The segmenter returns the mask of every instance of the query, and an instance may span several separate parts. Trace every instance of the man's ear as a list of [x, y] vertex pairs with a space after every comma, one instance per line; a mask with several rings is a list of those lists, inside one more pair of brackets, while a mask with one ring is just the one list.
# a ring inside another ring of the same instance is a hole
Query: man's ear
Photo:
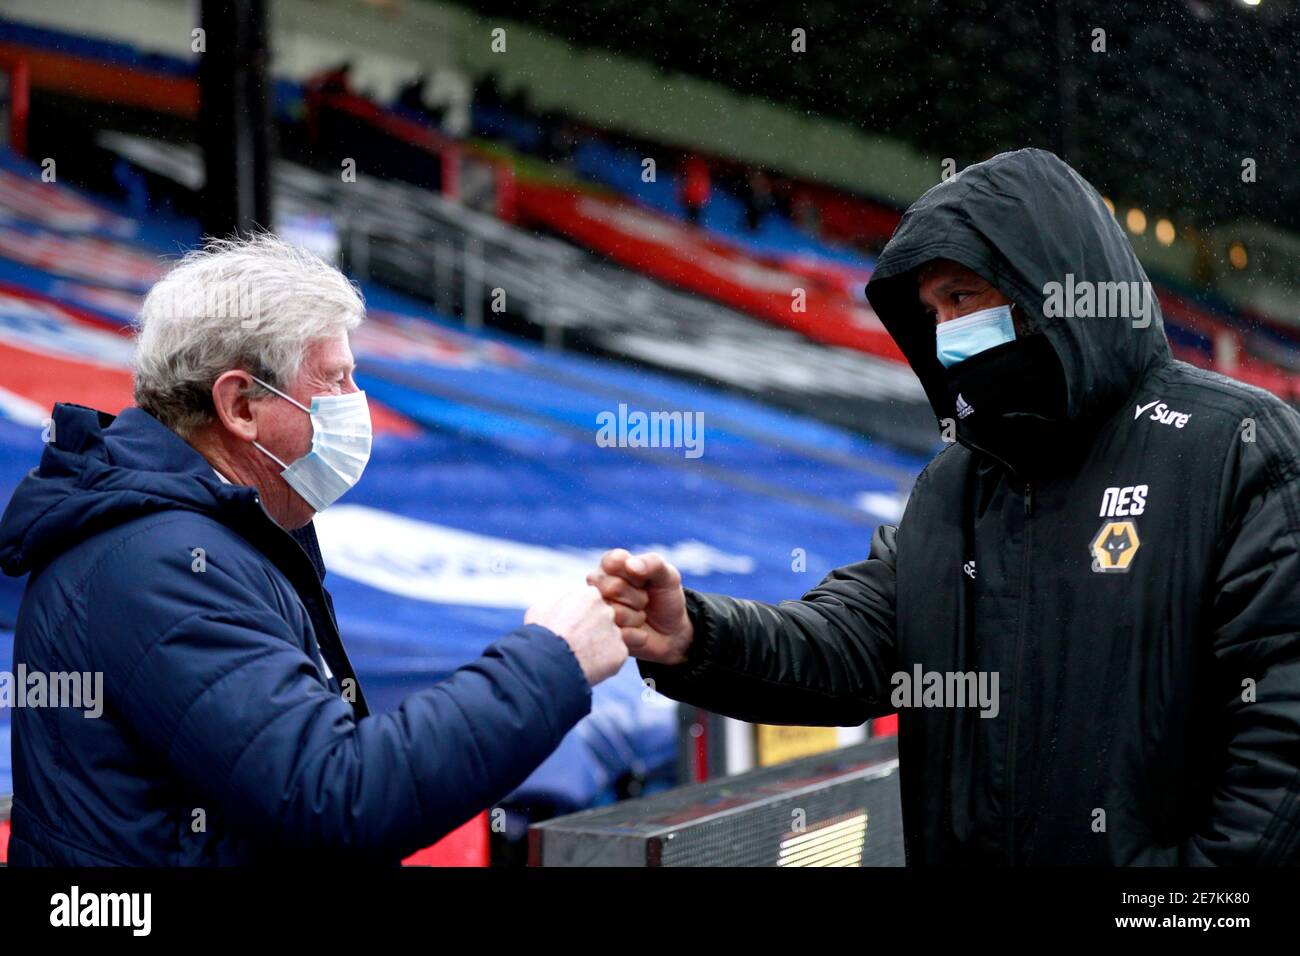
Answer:
[[212, 399], [217, 420], [225, 430], [246, 441], [256, 440], [258, 434], [256, 422], [252, 414], [251, 401], [248, 395], [253, 386], [252, 377], [242, 370], [229, 370], [217, 378], [212, 389]]

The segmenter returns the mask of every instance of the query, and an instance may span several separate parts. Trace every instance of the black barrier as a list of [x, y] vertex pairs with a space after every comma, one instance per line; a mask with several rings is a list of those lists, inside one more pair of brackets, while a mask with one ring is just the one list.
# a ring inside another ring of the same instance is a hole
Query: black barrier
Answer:
[[904, 858], [896, 738], [887, 737], [770, 767], [553, 819], [530, 827], [529, 865], [555, 867], [608, 866], [645, 867], [737, 866], [903, 866]]

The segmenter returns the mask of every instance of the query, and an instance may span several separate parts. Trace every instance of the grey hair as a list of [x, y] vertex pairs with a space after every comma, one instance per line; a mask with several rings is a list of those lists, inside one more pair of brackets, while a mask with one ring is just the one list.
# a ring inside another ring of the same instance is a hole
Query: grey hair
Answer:
[[[286, 391], [297, 376], [309, 345], [355, 329], [364, 319], [364, 301], [358, 289], [342, 273], [313, 254], [265, 232], [248, 238], [207, 239], [201, 248], [188, 252], [149, 290], [136, 321], [135, 403], [185, 438], [215, 420], [211, 391], [217, 377], [232, 369], [243, 369]], [[267, 391], [255, 384], [252, 392]]]

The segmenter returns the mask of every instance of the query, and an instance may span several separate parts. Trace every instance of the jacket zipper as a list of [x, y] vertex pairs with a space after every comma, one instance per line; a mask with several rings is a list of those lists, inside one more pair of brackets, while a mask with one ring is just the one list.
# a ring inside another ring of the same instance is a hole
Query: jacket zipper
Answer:
[[1015, 864], [1015, 767], [1016, 719], [1018, 682], [1022, 666], [1022, 654], [1025, 623], [1025, 596], [1031, 546], [1031, 526], [1029, 520], [1032, 516], [1033, 489], [1030, 483], [1024, 485], [1024, 509], [1025, 521], [1019, 596], [1019, 604], [1010, 701], [1010, 715], [1006, 761], [1007, 769], [1005, 791], [1005, 808], [1007, 816], [1006, 837], [1006, 853], [1008, 866]]
[[[1005, 789], [1005, 808], [1007, 812], [1006, 843], [1006, 857], [1008, 865], [1014, 865], [1015, 854], [1014, 779], [1015, 762], [1014, 751], [1016, 732], [1016, 686], [1021, 665], [1024, 624], [1024, 607], [1025, 581], [1029, 564], [1030, 540], [1030, 527], [1029, 520], [1032, 516], [1032, 483], [1024, 481], [1025, 534], [1022, 555], [1022, 569], [1014, 660], [1006, 758], [1007, 770]], [[958, 441], [974, 451], [985, 455], [1003, 466], [1011, 477], [1018, 482], [1022, 480], [1019, 474], [1006, 460], [969, 440], [958, 436]]]
[[[338, 652], [339, 660], [344, 666], [343, 673], [333, 675], [342, 688], [344, 679], [351, 679], [354, 683], [356, 701], [347, 701], [360, 718], [369, 714], [368, 703], [364, 700], [355, 671], [346, 652], [329, 602], [325, 595], [323, 585], [314, 568], [309, 566], [307, 576], [312, 583], [312, 598], [319, 604], [324, 624], [327, 630], [326, 637], [332, 637], [333, 649]], [[273, 536], [277, 534], [293, 540], [291, 536], [272, 518], [261, 499], [261, 494], [256, 494], [253, 499]], [[316, 634], [315, 638], [319, 655], [326, 665], [322, 635]], [[286, 572], [285, 576], [293, 587], [293, 581]]]

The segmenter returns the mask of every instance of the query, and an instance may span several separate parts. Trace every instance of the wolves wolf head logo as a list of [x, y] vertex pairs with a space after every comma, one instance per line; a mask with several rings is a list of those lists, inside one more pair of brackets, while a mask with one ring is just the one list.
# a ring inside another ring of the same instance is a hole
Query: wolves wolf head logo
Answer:
[[1092, 570], [1099, 573], [1118, 572], [1127, 572], [1140, 545], [1135, 523], [1131, 521], [1108, 521], [1101, 528], [1092, 541], [1090, 549], [1093, 558]]

